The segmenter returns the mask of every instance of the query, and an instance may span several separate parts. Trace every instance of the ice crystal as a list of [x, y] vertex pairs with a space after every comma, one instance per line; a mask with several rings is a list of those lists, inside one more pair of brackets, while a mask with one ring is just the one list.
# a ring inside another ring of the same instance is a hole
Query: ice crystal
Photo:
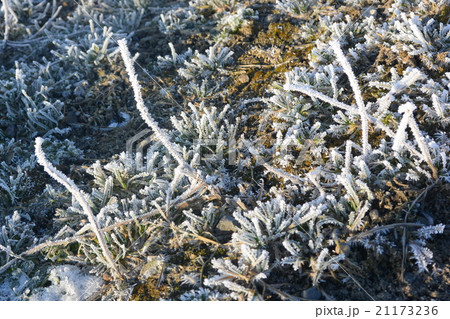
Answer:
[[[440, 240], [445, 228], [438, 210], [447, 199], [434, 193], [445, 189], [450, 180], [448, 139], [450, 75], [447, 71], [449, 44], [448, 3], [443, 0], [396, 0], [385, 3], [368, 0], [323, 1], [282, 0], [273, 1], [195, 0], [167, 4], [160, 0], [81, 1], [74, 3], [55, 1], [5, 0], [1, 1], [0, 42], [1, 59], [0, 90], [0, 300], [129, 299], [135, 284], [153, 284], [170, 294], [158, 298], [185, 300], [235, 300], [298, 299], [285, 291], [286, 278], [302, 286], [291, 293], [317, 286], [326, 293], [323, 283], [331, 275], [346, 287], [354, 281], [347, 269], [364, 249], [368, 258], [357, 263], [361, 270], [379, 271], [372, 264], [392, 253], [413, 261], [416, 270], [437, 276], [441, 261], [428, 241]], [[139, 133], [141, 119], [150, 127]], [[412, 266], [403, 264], [393, 268], [395, 272]]]
[[56, 267], [50, 271], [49, 279], [52, 284], [48, 287], [35, 290], [30, 297], [30, 300], [65, 301], [79, 301], [87, 299], [100, 290], [101, 286], [101, 279], [95, 276], [83, 274], [81, 270], [77, 267], [72, 265], [63, 265]]

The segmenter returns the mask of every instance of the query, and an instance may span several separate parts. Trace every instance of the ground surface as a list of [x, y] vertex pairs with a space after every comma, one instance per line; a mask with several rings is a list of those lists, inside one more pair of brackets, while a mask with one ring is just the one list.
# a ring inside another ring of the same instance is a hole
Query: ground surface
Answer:
[[[450, 259], [448, 251], [450, 236], [448, 229], [428, 246], [433, 251], [434, 269], [427, 273], [419, 273], [409, 259], [403, 264], [402, 241], [405, 229], [399, 226], [388, 237], [395, 245], [381, 256], [369, 255], [365, 249], [352, 249], [342, 266], [354, 279], [343, 283], [341, 275], [332, 273], [316, 288], [311, 288], [307, 278], [275, 270], [270, 278], [277, 278], [276, 288], [291, 296], [301, 299], [346, 300], [450, 300]], [[234, 64], [227, 67], [231, 79], [226, 83], [226, 93], [216, 100], [217, 108], [229, 103], [233, 108], [240, 100], [258, 97], [269, 97], [268, 89], [273, 82], [284, 82], [284, 73], [296, 67], [307, 66], [307, 58], [314, 46], [314, 41], [306, 42], [299, 39], [300, 25], [319, 16], [287, 16], [274, 9], [274, 1], [248, 1], [247, 6], [258, 13], [259, 18], [252, 21], [229, 38], [225, 44], [234, 52]], [[146, 127], [135, 107], [132, 90], [128, 85], [127, 76], [122, 66], [115, 66], [94, 75], [98, 84], [85, 99], [70, 102], [65, 108], [61, 127], [73, 127], [69, 137], [84, 154], [81, 158], [68, 160], [60, 166], [81, 188], [87, 189], [91, 183], [82, 168], [99, 160], [104, 164], [113, 156], [125, 150], [126, 140]], [[169, 117], [188, 109], [185, 96], [174, 89], [172, 98], [177, 102], [161, 100], [161, 87], [168, 87], [175, 84], [176, 73], [155, 71], [156, 57], [171, 54], [167, 43], [172, 42], [177, 52], [185, 52], [189, 47], [204, 52], [217, 31], [209, 23], [169, 34], [163, 34], [156, 23], [146, 24], [143, 20], [141, 28], [136, 31], [132, 39], [140, 55], [138, 72], [144, 88], [144, 96], [153, 115], [162, 127], [170, 128]], [[435, 224], [448, 224], [450, 209], [450, 187], [446, 183], [406, 185], [392, 181], [378, 186], [375, 207], [379, 215], [371, 220], [367, 227], [381, 223], [385, 225], [404, 222], [405, 213], [415, 199], [421, 204], [410, 212], [409, 221], [425, 220], [429, 214]], [[140, 300], [176, 299], [184, 290], [179, 288], [182, 273], [200, 269], [193, 260], [199, 256], [209, 258], [222, 256], [223, 252], [204, 246], [195, 248], [187, 247], [183, 254], [177, 253], [171, 257], [171, 262], [179, 266], [170, 269], [161, 284], [159, 276], [153, 276], [134, 286], [131, 299]], [[399, 69], [421, 64], [419, 60], [396, 55], [387, 48], [379, 48], [378, 53], [368, 57], [360, 66], [360, 73], [375, 70], [378, 65], [385, 65]], [[366, 8], [342, 5], [335, 6], [323, 6], [328, 15], [340, 12], [355, 17], [360, 16]], [[250, 123], [258, 123], [264, 105], [255, 103], [240, 113], [250, 116]], [[378, 14], [377, 18], [382, 19], [392, 0], [371, 5]], [[118, 128], [107, 128], [111, 122], [121, 122], [120, 111], [129, 114], [130, 118], [126, 125]], [[251, 135], [263, 134], [256, 125], [247, 125], [246, 134]], [[448, 20], [448, 12], [429, 13], [443, 21]], [[279, 300], [281, 296], [274, 293], [266, 293], [267, 300]], [[55, 209], [51, 209], [47, 220], [41, 221], [42, 228], [51, 219]], [[231, 235], [225, 232], [220, 240], [226, 244]], [[215, 13], [206, 7], [203, 15], [207, 18]], [[149, 70], [155, 77], [149, 78], [143, 70]], [[41, 178], [47, 182], [52, 180], [42, 173]], [[433, 71], [443, 74], [449, 67]], [[165, 6], [175, 5], [179, 1], [171, 1]], [[70, 15], [70, 4], [64, 7]], [[147, 19], [154, 18], [158, 14], [152, 14]], [[105, 275], [106, 282], [112, 278]], [[207, 267], [201, 272], [211, 270]]]

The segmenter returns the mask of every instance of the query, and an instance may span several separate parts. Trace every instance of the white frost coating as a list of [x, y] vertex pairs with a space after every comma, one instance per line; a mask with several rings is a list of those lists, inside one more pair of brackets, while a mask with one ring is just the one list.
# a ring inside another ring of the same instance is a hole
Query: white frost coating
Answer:
[[352, 113], [358, 113], [358, 112], [355, 108], [344, 103], [340, 102], [333, 98], [331, 98], [311, 88], [310, 86], [299, 84], [286, 83], [283, 87], [284, 90], [289, 91], [297, 91], [315, 98], [317, 98], [336, 107], [343, 109]]
[[402, 149], [405, 144], [406, 136], [406, 129], [411, 116], [415, 108], [415, 106], [410, 103], [402, 104], [399, 108], [399, 113], [403, 113], [403, 116], [401, 121], [398, 127], [397, 132], [395, 136], [392, 148], [394, 151], [398, 152]]
[[118, 41], [121, 54], [132, 86], [137, 107], [140, 112], [141, 117], [143, 118], [147, 125], [151, 127], [159, 141], [167, 148], [169, 152], [177, 161], [181, 166], [186, 168], [190, 167], [182, 157], [174, 144], [170, 142], [166, 134], [161, 130], [156, 122], [148, 111], [143, 100], [141, 92], [141, 87], [137, 78], [129, 50], [128, 49], [125, 38]]
[[391, 92], [393, 93], [397, 93], [401, 91], [405, 88], [409, 87], [417, 81], [420, 80], [426, 79], [426, 76], [419, 70], [415, 68], [410, 72], [409, 72], [407, 76], [403, 77], [400, 81], [396, 82], [392, 87]]
[[[125, 38], [118, 41], [121, 54], [132, 86], [137, 107], [141, 116], [146, 123], [154, 132], [157, 138], [166, 148], [173, 157], [186, 172], [188, 176], [192, 177], [201, 183], [209, 186], [204, 180], [184, 159], [181, 155], [179, 150], [177, 150], [178, 147], [170, 141], [168, 136], [160, 129], [157, 123], [153, 118], [146, 107], [141, 93], [141, 87], [138, 80], [127, 44]], [[217, 195], [219, 194], [214, 188], [210, 187], [211, 192]]]
[[423, 157], [422, 157], [429, 166], [432, 171], [432, 173], [433, 179], [437, 180], [438, 178], [438, 171], [434, 165], [433, 164], [429, 150], [424, 138], [421, 132], [420, 131], [418, 126], [412, 115], [411, 115], [409, 119], [409, 126], [417, 142]]
[[439, 117], [439, 118], [444, 119], [445, 117], [444, 111], [437, 95], [436, 94], [432, 94], [432, 105], [436, 113]]
[[8, 41], [9, 37], [10, 27], [9, 10], [10, 10], [9, 7], [8, 0], [2, 0], [4, 15], [5, 27], [4, 34], [4, 38], [5, 48], [6, 46], [6, 42]]
[[417, 69], [412, 69], [408, 74], [404, 76], [401, 80], [398, 81], [393, 84], [391, 89], [388, 93], [378, 100], [379, 110], [375, 112], [374, 116], [377, 118], [381, 118], [382, 116], [388, 109], [391, 104], [391, 102], [395, 100], [394, 94], [400, 93], [404, 89], [409, 87], [417, 81], [422, 80], [426, 78], [424, 74]]
[[394, 139], [393, 150], [399, 151], [403, 145], [406, 145], [406, 127], [409, 126], [418, 144], [420, 151], [421, 151], [420, 156], [429, 166], [432, 171], [433, 179], [438, 179], [438, 171], [433, 164], [429, 150], [425, 140], [413, 116], [413, 112], [417, 107], [413, 104], [409, 102], [404, 104], [399, 107], [399, 113], [404, 113], [403, 117], [401, 121], [396, 135]]
[[30, 300], [35, 301], [80, 301], [85, 300], [98, 291], [99, 291], [102, 285], [102, 279], [98, 277], [84, 274], [78, 267], [71, 265], [61, 265], [51, 270], [49, 279], [52, 283], [49, 287], [36, 289], [30, 297]]
[[96, 236], [102, 249], [103, 254], [113, 270], [115, 276], [122, 277], [117, 267], [109, 250], [106, 245], [104, 235], [101, 231], [96, 218], [92, 211], [90, 206], [87, 201], [85, 196], [73, 181], [53, 166], [47, 159], [42, 149], [43, 138], [37, 137], [35, 141], [35, 154], [39, 163], [49, 175], [69, 190], [79, 203], [83, 209], [83, 211], [87, 216], [92, 229]]
[[336, 55], [338, 61], [343, 68], [348, 78], [353, 91], [355, 95], [356, 104], [357, 104], [359, 112], [361, 118], [362, 128], [362, 133], [363, 155], [366, 156], [368, 155], [370, 147], [368, 139], [368, 123], [369, 123], [365, 105], [362, 96], [358, 83], [351, 67], [348, 61], [342, 51], [340, 45], [338, 41], [334, 41], [330, 43]]
[[0, 301], [18, 301], [23, 300], [22, 295], [23, 292], [30, 280], [30, 278], [22, 271], [17, 278], [13, 279], [9, 278], [5, 278], [4, 280], [0, 281]]

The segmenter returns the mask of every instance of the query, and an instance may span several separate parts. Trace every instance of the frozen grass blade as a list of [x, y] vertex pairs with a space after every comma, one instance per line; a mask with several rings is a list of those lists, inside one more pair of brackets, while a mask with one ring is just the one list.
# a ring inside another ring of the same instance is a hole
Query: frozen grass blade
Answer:
[[412, 117], [413, 110], [416, 108], [410, 103], [402, 105], [399, 109], [399, 113], [403, 113], [403, 116], [398, 127], [397, 132], [394, 139], [392, 149], [397, 152], [400, 152], [403, 147], [404, 147], [407, 133], [406, 131], [411, 115]]
[[186, 162], [177, 149], [177, 147], [170, 141], [168, 136], [160, 129], [157, 123], [153, 118], [146, 107], [141, 94], [141, 87], [138, 80], [127, 44], [125, 38], [118, 41], [120, 50], [133, 90], [137, 107], [140, 112], [140, 114], [146, 123], [154, 132], [159, 141], [166, 147], [169, 152], [186, 172], [187, 170], [187, 175], [190, 176], [204, 185], [208, 187], [215, 196], [220, 196], [217, 190], [216, 190], [203, 180], [203, 178]]
[[106, 244], [104, 234], [100, 229], [97, 220], [90, 207], [85, 197], [85, 196], [73, 181], [57, 169], [48, 161], [42, 149], [43, 138], [37, 137], [35, 141], [35, 153], [39, 163], [50, 176], [63, 185], [77, 200], [83, 209], [84, 212], [87, 216], [93, 231], [95, 234], [98, 240], [105, 258], [114, 271], [114, 275], [118, 278], [123, 279], [121, 274], [117, 267], [115, 262]]
[[351, 113], [358, 113], [358, 110], [344, 103], [340, 102], [335, 99], [329, 97], [317, 91], [306, 85], [288, 83], [283, 86], [284, 90], [289, 91], [297, 91], [315, 98], [317, 98], [329, 104], [342, 109], [350, 112]]
[[393, 150], [399, 152], [403, 146], [407, 145], [406, 141], [406, 127], [409, 126], [418, 145], [421, 152], [420, 157], [427, 163], [430, 168], [432, 172], [433, 179], [438, 180], [438, 171], [433, 164], [429, 150], [416, 122], [413, 115], [413, 112], [416, 108], [414, 104], [409, 102], [404, 104], [399, 107], [399, 112], [403, 113], [403, 117], [401, 121], [394, 139]]
[[331, 46], [335, 53], [338, 61], [341, 65], [343, 67], [344, 71], [348, 77], [350, 84], [355, 95], [356, 104], [357, 104], [360, 116], [361, 117], [362, 133], [363, 155], [367, 156], [370, 150], [370, 147], [368, 139], [368, 135], [369, 127], [367, 114], [366, 109], [358, 83], [351, 67], [348, 61], [344, 55], [341, 49], [340, 45], [338, 41], [331, 42]]
[[168, 136], [161, 130], [156, 122], [151, 115], [146, 107], [142, 97], [141, 90], [141, 86], [138, 81], [131, 57], [130, 53], [127, 46], [125, 38], [118, 41], [120, 50], [133, 90], [136, 103], [141, 116], [148, 126], [151, 127], [159, 141], [166, 147], [169, 152], [182, 167], [193, 169], [190, 167], [182, 157], [176, 148], [174, 144], [170, 142]]
[[4, 47], [6, 47], [8, 39], [9, 39], [10, 26], [9, 13], [9, 9], [8, 0], [2, 0], [3, 5], [4, 17], [5, 21], [4, 40]]

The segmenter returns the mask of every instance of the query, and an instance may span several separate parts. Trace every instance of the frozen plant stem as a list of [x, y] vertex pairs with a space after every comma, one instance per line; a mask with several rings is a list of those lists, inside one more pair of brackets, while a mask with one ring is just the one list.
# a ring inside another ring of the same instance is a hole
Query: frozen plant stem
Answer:
[[[300, 92], [311, 97], [317, 98], [333, 106], [340, 108], [349, 112], [352, 114], [360, 114], [359, 110], [354, 107], [338, 101], [323, 94], [313, 89], [309, 86], [301, 84], [286, 83], [283, 87], [285, 91], [295, 91]], [[387, 126], [384, 124], [377, 118], [365, 112], [367, 120], [386, 133], [390, 137], [394, 139], [396, 138], [396, 134]], [[406, 141], [402, 145], [407, 148], [410, 153], [420, 158], [424, 156], [419, 152]], [[437, 170], [435, 174], [433, 173], [437, 180]], [[434, 165], [431, 171], [435, 170]], [[429, 166], [430, 162], [426, 161]], [[353, 144], [354, 147], [357, 144]]]
[[[30, 40], [34, 39], [44, 31], [50, 24], [50, 23], [54, 21], [59, 14], [63, 7], [61, 6], [59, 6], [55, 12], [54, 12], [50, 18], [36, 33], [32, 35], [29, 39]], [[56, 4], [54, 1], [54, 5]]]
[[286, 179], [284, 180], [289, 180], [295, 184], [304, 184], [306, 180], [297, 176], [286, 172], [280, 169], [272, 167], [266, 163], [263, 164], [263, 165], [267, 170], [269, 172], [277, 176]]
[[418, 69], [413, 69], [408, 75], [404, 77], [400, 80], [393, 84], [391, 89], [388, 93], [378, 100], [379, 108], [373, 115], [377, 118], [382, 118], [385, 113], [388, 109], [394, 99], [394, 95], [400, 92], [413, 84], [417, 81], [426, 78]]
[[340, 102], [333, 98], [329, 97], [324, 94], [317, 91], [306, 85], [288, 83], [283, 86], [284, 90], [289, 91], [297, 91], [315, 98], [317, 98], [329, 104], [342, 109], [351, 113], [352, 114], [358, 114], [359, 112], [355, 108], [344, 103]]
[[77, 200], [81, 206], [84, 212], [87, 216], [93, 231], [98, 240], [106, 260], [114, 271], [114, 276], [122, 280], [123, 278], [118, 269], [106, 244], [104, 234], [100, 229], [95, 216], [92, 211], [85, 197], [85, 196], [72, 180], [54, 167], [47, 159], [42, 149], [42, 144], [44, 140], [40, 137], [37, 137], [35, 143], [35, 153], [39, 164], [43, 166], [45, 171], [53, 178], [67, 188]]
[[400, 113], [403, 113], [403, 116], [398, 127], [397, 132], [394, 139], [392, 149], [397, 152], [401, 152], [400, 151], [404, 145], [406, 138], [406, 129], [408, 125], [409, 119], [412, 115], [414, 108], [409, 106], [410, 102], [409, 104], [405, 104], [400, 107], [399, 109]]
[[4, 16], [5, 22], [4, 41], [4, 46], [5, 48], [9, 37], [10, 26], [9, 15], [9, 9], [8, 0], [2, 0], [3, 6]]
[[141, 116], [149, 127], [151, 127], [159, 141], [167, 148], [169, 152], [181, 166], [185, 168], [190, 167], [182, 157], [176, 149], [175, 145], [170, 142], [166, 134], [161, 130], [156, 122], [152, 117], [145, 106], [142, 96], [141, 91], [141, 87], [138, 81], [133, 64], [130, 53], [127, 46], [125, 38], [118, 41], [120, 50], [133, 90], [136, 103]]
[[360, 89], [355, 76], [349, 63], [342, 51], [338, 41], [334, 41], [330, 44], [335, 53], [338, 61], [343, 68], [348, 78], [353, 91], [355, 95], [356, 104], [357, 104], [359, 112], [361, 119], [362, 126], [363, 154], [365, 158], [369, 152], [368, 131], [368, 119], [365, 105], [362, 96]]
[[345, 164], [344, 168], [345, 170], [345, 174], [349, 174], [350, 172], [350, 168], [352, 156], [351, 157], [352, 147], [353, 142], [349, 140], [347, 140], [346, 143]]
[[[141, 92], [141, 87], [138, 80], [127, 44], [125, 38], [118, 41], [120, 50], [133, 90], [136, 103], [141, 116], [149, 127], [153, 130], [158, 139], [167, 149], [183, 169], [187, 171], [188, 175], [205, 185], [209, 186], [202, 178], [184, 159], [177, 150], [175, 145], [171, 142], [168, 137], [159, 127], [156, 121], [152, 117], [144, 103]], [[217, 191], [210, 188], [214, 195], [218, 195]]]
[[409, 116], [409, 122], [408, 124], [414, 136], [423, 155], [423, 157], [425, 161], [429, 166], [432, 171], [432, 175], [433, 179], [437, 180], [438, 178], [438, 171], [434, 165], [433, 165], [429, 151], [424, 138], [420, 131], [418, 126], [415, 120], [414, 119], [412, 112], [415, 108], [415, 106], [411, 103], [407, 103], [408, 105], [412, 110]]

